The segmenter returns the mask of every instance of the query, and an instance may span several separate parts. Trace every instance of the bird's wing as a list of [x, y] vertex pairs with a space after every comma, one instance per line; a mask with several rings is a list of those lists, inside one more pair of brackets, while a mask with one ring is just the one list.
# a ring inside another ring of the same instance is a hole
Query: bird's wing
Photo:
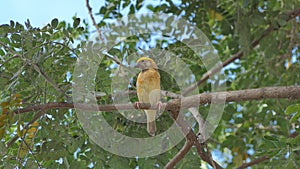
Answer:
[[[160, 100], [160, 76], [158, 71], [154, 69], [150, 69], [146, 71], [142, 71], [138, 76], [137, 81], [137, 93], [139, 101], [145, 103], [149, 103], [153, 106], [155, 106]], [[147, 130], [149, 134], [153, 136], [155, 135], [156, 127], [155, 121], [156, 115], [156, 110], [144, 110], [146, 114], [147, 118]]]
[[160, 76], [157, 70], [153, 69], [150, 69], [146, 71], [140, 73], [137, 79], [137, 94], [140, 102], [149, 103], [152, 105], [155, 105], [159, 100], [160, 102]]

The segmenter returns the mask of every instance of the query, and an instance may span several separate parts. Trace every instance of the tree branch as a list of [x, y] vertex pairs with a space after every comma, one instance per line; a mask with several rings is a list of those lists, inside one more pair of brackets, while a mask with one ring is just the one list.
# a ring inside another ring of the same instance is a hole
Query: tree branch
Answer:
[[[46, 113], [42, 110], [36, 114], [31, 120], [32, 121], [28, 122], [28, 124], [24, 126], [24, 129], [28, 129], [31, 124], [38, 120], [38, 118], [45, 114]], [[20, 136], [16, 135], [7, 143], [6, 144], [7, 149], [9, 147], [18, 140], [19, 137]]]
[[36, 64], [28, 63], [31, 64], [32, 64], [35, 70], [49, 83], [50, 83], [53, 88], [58, 92], [65, 96], [65, 98], [69, 98], [68, 97], [65, 92], [61, 89], [59, 87], [52, 79], [48, 77], [44, 71]]
[[103, 41], [103, 40], [100, 29], [99, 28], [92, 13], [92, 9], [90, 5], [89, 4], [89, 0], [86, 0], [86, 6], [88, 10], [88, 12], [92, 21], [93, 24], [96, 29], [96, 30], [98, 34], [99, 39], [102, 41]]
[[[300, 97], [300, 86], [293, 86], [289, 87], [269, 87], [254, 89], [248, 89], [244, 90], [223, 92], [205, 93], [182, 98], [180, 99], [174, 99], [167, 103], [164, 103], [163, 106], [169, 113], [179, 127], [183, 134], [186, 135], [186, 141], [185, 145], [177, 154], [166, 166], [166, 168], [171, 168], [177, 164], [179, 160], [183, 158], [190, 149], [193, 143], [195, 145], [198, 153], [202, 160], [203, 160], [212, 166], [217, 169], [221, 169], [222, 167], [212, 159], [211, 155], [207, 147], [205, 148], [205, 144], [199, 142], [197, 137], [195, 133], [185, 124], [185, 122], [179, 113], [181, 108], [182, 109], [194, 107], [200, 104], [214, 104], [219, 102], [221, 103], [225, 100], [212, 100], [212, 98], [216, 98], [221, 95], [221, 96], [225, 97], [226, 102], [253, 100], [268, 99], [276, 98], [299, 99]], [[88, 111], [108, 111], [123, 110], [138, 109], [135, 104], [128, 104], [106, 105], [89, 104], [81, 103], [68, 103], [64, 102], [54, 103], [51, 102], [46, 104], [32, 106], [20, 109], [13, 111], [13, 113], [17, 114], [41, 110], [46, 111], [47, 109], [60, 108], [75, 108]], [[151, 104], [144, 103], [139, 105], [139, 109], [156, 109], [156, 107], [151, 107]], [[250, 164], [244, 164], [245, 166]]]
[[[226, 102], [236, 102], [253, 100], [270, 99], [276, 99], [283, 98], [291, 100], [300, 99], [300, 86], [292, 86], [288, 87], [267, 87], [254, 89], [250, 89], [234, 91], [218, 92], [208, 93], [204, 93], [187, 97], [181, 98], [181, 102], [179, 99], [174, 99], [170, 102], [162, 104], [166, 111], [171, 110], [176, 106], [180, 106], [182, 108], [188, 108], [206, 104], [211, 104], [212, 98], [216, 98], [218, 96], [226, 96]], [[57, 102], [50, 102], [48, 103], [39, 105], [31, 106], [13, 111], [13, 113], [18, 114], [34, 111], [51, 109], [58, 108], [75, 108], [88, 111], [108, 111], [125, 110], [129, 110], [138, 109], [135, 104], [119, 104], [103, 105], [91, 104], [79, 103], [73, 104], [75, 103]], [[151, 105], [146, 103], [139, 104], [139, 109], [156, 109], [156, 107], [151, 107]], [[214, 103], [219, 103], [224, 102], [221, 100], [214, 100]]]
[[[189, 127], [188, 126], [185, 121], [182, 117], [182, 114], [179, 113], [181, 108], [180, 103], [179, 105], [177, 104], [181, 102], [179, 101], [181, 100], [175, 100], [171, 102], [173, 102], [175, 106], [174, 105], [171, 109], [167, 109], [170, 115], [174, 120], [179, 127], [182, 133], [184, 134], [187, 141], [188, 142], [192, 143], [196, 146], [197, 150], [198, 153], [201, 159], [206, 162], [210, 165], [214, 167], [214, 169], [222, 169], [222, 167], [216, 162], [211, 158], [211, 155], [208, 149], [205, 152], [203, 145], [205, 144], [201, 144], [198, 140], [198, 138], [191, 128]], [[187, 147], [183, 147], [184, 151], [180, 151], [174, 158], [176, 157], [176, 160], [179, 160], [183, 158], [188, 151], [184, 150], [189, 148]], [[174, 161], [170, 164], [173, 165], [174, 165], [180, 161]]]
[[240, 166], [237, 168], [235, 169], [243, 169], [257, 164], [270, 159], [269, 157], [265, 156], [258, 158], [248, 163], [245, 163]]
[[[89, 0], [86, 0], [86, 6], [88, 10], [88, 12], [92, 21], [93, 24], [96, 29], [98, 36], [99, 40], [103, 41], [103, 39], [99, 26], [97, 24], [93, 15], [91, 6], [89, 4]], [[128, 68], [127, 66], [123, 65], [119, 59], [113, 56], [108, 53], [106, 53], [105, 56], [110, 59], [114, 61], [117, 64], [123, 67]]]
[[[4, 64], [15, 58], [19, 57], [24, 61], [28, 63], [30, 65], [32, 65], [35, 70], [49, 83], [50, 83], [55, 90], [63, 95], [64, 95], [65, 98], [69, 98], [68, 97], [62, 89], [60, 89], [58, 85], [50, 78], [46, 75], [46, 74], [37, 64], [33, 63], [28, 59], [24, 58], [19, 54], [15, 51], [13, 50], [8, 46], [1, 42], [0, 41], [0, 45], [1, 45], [8, 49], [13, 55], [13, 57], [12, 57], [5, 62]], [[3, 65], [0, 66], [0, 67], [1, 68]]]
[[213, 169], [222, 169], [222, 167], [216, 162], [212, 159], [211, 155], [209, 150], [205, 151], [203, 146], [205, 145], [203, 144], [201, 144], [198, 140], [198, 138], [191, 128], [187, 125], [181, 114], [179, 113], [181, 108], [180, 105], [176, 104], [178, 103], [178, 100], [174, 100], [170, 103], [174, 103], [173, 107], [170, 108], [172, 109], [168, 109], [166, 110], [170, 113], [169, 114], [174, 120], [179, 127], [181, 131], [184, 135], [187, 141], [185, 146], [181, 149], [183, 149], [183, 151], [181, 151], [171, 160], [173, 160], [170, 165], [174, 165], [180, 161], [176, 161], [174, 160], [179, 160], [183, 158], [188, 151], [190, 145], [188, 144], [192, 143], [196, 146], [198, 154], [199, 154], [200, 158], [209, 164], [215, 168]]
[[206, 161], [209, 164], [215, 168], [213, 169], [222, 169], [222, 167], [216, 162], [211, 158], [211, 154], [209, 152], [205, 152], [203, 145], [199, 142], [197, 140], [194, 145], [196, 146], [196, 149], [198, 153], [202, 160]]
[[[224, 67], [231, 63], [237, 59], [240, 59], [244, 54], [242, 50], [240, 50], [225, 61], [222, 64], [215, 67], [208, 71], [202, 76], [200, 80], [185, 89], [182, 93], [183, 96], [185, 96], [194, 90], [201, 84], [206, 81], [209, 77], [215, 74], [221, 70]], [[254, 40], [251, 44], [251, 48], [253, 49], [258, 45], [260, 41], [274, 31], [279, 29], [280, 28], [275, 28], [271, 25], [269, 25], [269, 26], [258, 39]], [[297, 9], [292, 11], [287, 12], [288, 17], [289, 16], [286, 20], [287, 21], [289, 21], [294, 18], [300, 14], [300, 8]]]
[[182, 159], [183, 159], [186, 154], [187, 154], [194, 144], [193, 141], [191, 141], [187, 139], [186, 140], [186, 141], [184, 145], [180, 151], [166, 164], [164, 168], [166, 169], [170, 169], [174, 168], [175, 165]]
[[[127, 90], [129, 91], [119, 92], [112, 94], [108, 95], [108, 97], [112, 97], [112, 96], [116, 97], [120, 97], [120, 98], [124, 97], [128, 97], [128, 95], [133, 96], [131, 95], [135, 95], [137, 94], [136, 90]], [[173, 92], [168, 91], [164, 90], [161, 90], [160, 94], [162, 95], [160, 96], [170, 97], [168, 98], [174, 99], [178, 99], [182, 97], [182, 96]], [[96, 99], [101, 99], [99, 98], [104, 97], [102, 96], [96, 95]]]

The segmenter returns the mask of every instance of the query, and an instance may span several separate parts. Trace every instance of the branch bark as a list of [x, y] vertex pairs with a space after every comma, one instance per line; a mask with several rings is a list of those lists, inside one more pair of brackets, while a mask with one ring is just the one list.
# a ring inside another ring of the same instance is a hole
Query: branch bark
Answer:
[[265, 156], [258, 158], [248, 163], [245, 163], [240, 166], [241, 167], [235, 168], [238, 169], [243, 169], [257, 164], [270, 159], [269, 157]]
[[86, 0], [86, 6], [88, 10], [88, 12], [92, 21], [93, 24], [96, 29], [96, 30], [98, 34], [99, 40], [103, 41], [103, 40], [100, 29], [99, 28], [92, 13], [92, 9], [90, 5], [89, 4], [89, 0]]
[[[222, 168], [218, 163], [213, 160], [209, 150], [207, 149], [205, 152], [204, 148], [205, 144], [201, 144], [198, 140], [198, 138], [191, 128], [186, 124], [186, 122], [180, 113], [181, 106], [177, 104], [179, 100], [175, 100], [170, 103], [174, 103], [171, 109], [166, 110], [170, 113], [169, 114], [174, 120], [179, 127], [181, 131], [184, 135], [186, 139], [186, 141], [185, 145], [181, 150], [167, 165], [171, 165], [175, 166], [188, 152], [190, 148], [191, 144], [195, 145], [197, 149], [197, 151], [202, 160], [213, 166], [214, 169], [222, 169]], [[170, 166], [165, 166], [168, 167]]]
[[[188, 108], [197, 106], [198, 105], [210, 104], [213, 100], [215, 105], [215, 103], [230, 102], [236, 102], [253, 100], [270, 99], [287, 99], [291, 100], [300, 99], [300, 86], [291, 86], [287, 87], [266, 87], [262, 88], [233, 91], [207, 93], [200, 94], [178, 99], [174, 99], [170, 102], [163, 104], [163, 108], [168, 111], [174, 109], [174, 107]], [[55, 102], [50, 102], [45, 104], [37, 105], [19, 109], [13, 111], [13, 113], [18, 114], [35, 111], [41, 110], [45, 110], [59, 108], [67, 108], [71, 109], [75, 108], [88, 111], [108, 111], [125, 110], [129, 110], [138, 109], [135, 104], [121, 104], [101, 105], [93, 104], [77, 103]], [[156, 109], [156, 107], [151, 107], [151, 104], [144, 103], [139, 105], [139, 109]], [[225, 100], [212, 99], [219, 96], [226, 97]]]
[[184, 145], [180, 151], [166, 164], [164, 168], [166, 169], [170, 169], [174, 168], [174, 167], [180, 160], [184, 158], [186, 154], [187, 154], [194, 144], [194, 142], [187, 139], [186, 140], [186, 141]]
[[[186, 135], [187, 140], [185, 145], [180, 151], [166, 166], [166, 168], [171, 168], [175, 166], [185, 155], [190, 149], [195, 144], [198, 153], [202, 160], [206, 161], [209, 164], [215, 168], [219, 169], [223, 168], [211, 158], [211, 153], [207, 150], [205, 151], [204, 145], [198, 141], [196, 134], [189, 128], [185, 125], [184, 121], [180, 117], [178, 110], [187, 108], [194, 107], [200, 104], [213, 104], [226, 101], [227, 102], [236, 102], [249, 100], [272, 99], [284, 98], [291, 99], [300, 99], [300, 86], [292, 86], [288, 87], [269, 87], [254, 89], [248, 89], [244, 90], [223, 92], [207, 93], [185, 97], [178, 99], [174, 99], [167, 103], [164, 103], [163, 106], [180, 127], [182, 133]], [[123, 110], [138, 109], [135, 104], [102, 105], [93, 104], [77, 103], [70, 103], [62, 102], [56, 103], [51, 102], [46, 104], [32, 106], [20, 109], [13, 111], [13, 113], [17, 114], [41, 110], [45, 111], [49, 109], [60, 108], [75, 108], [84, 110], [89, 111], [108, 111]], [[144, 103], [139, 105], [139, 109], [156, 109], [156, 107], [153, 107], [149, 104]], [[215, 100], [212, 98], [217, 98], [218, 96], [222, 96], [225, 100]]]

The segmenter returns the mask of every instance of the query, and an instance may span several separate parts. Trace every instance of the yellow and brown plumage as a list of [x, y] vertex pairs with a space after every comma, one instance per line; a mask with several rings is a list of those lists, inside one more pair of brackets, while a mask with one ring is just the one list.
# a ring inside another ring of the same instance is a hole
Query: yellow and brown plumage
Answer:
[[[137, 87], [137, 94], [139, 102], [146, 103], [150, 103], [152, 107], [157, 105], [157, 103], [159, 107], [161, 103], [160, 100], [160, 75], [156, 64], [152, 59], [145, 57], [143, 57], [139, 59], [138, 58], [136, 67], [140, 69], [141, 69], [141, 71], [138, 76], [136, 85]], [[145, 111], [147, 118], [147, 129], [148, 133], [152, 136], [154, 136], [156, 131], [156, 125], [155, 121], [156, 115], [157, 110], [145, 110]]]

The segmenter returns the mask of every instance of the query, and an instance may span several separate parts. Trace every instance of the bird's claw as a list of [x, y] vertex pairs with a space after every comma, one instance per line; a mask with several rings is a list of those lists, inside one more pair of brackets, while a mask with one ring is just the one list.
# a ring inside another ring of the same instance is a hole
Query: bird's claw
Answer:
[[[157, 111], [161, 111], [163, 106], [163, 103], [160, 101], [159, 101], [156, 106], [156, 108], [159, 110]], [[139, 109], [140, 109], [140, 106], [141, 102], [136, 102], [134, 103], [136, 108]]]
[[160, 100], [157, 104], [158, 111], [160, 112], [163, 106], [163, 104]]
[[135, 102], [134, 104], [136, 105], [134, 106], [138, 108], [136, 109], [140, 109], [140, 102]]

